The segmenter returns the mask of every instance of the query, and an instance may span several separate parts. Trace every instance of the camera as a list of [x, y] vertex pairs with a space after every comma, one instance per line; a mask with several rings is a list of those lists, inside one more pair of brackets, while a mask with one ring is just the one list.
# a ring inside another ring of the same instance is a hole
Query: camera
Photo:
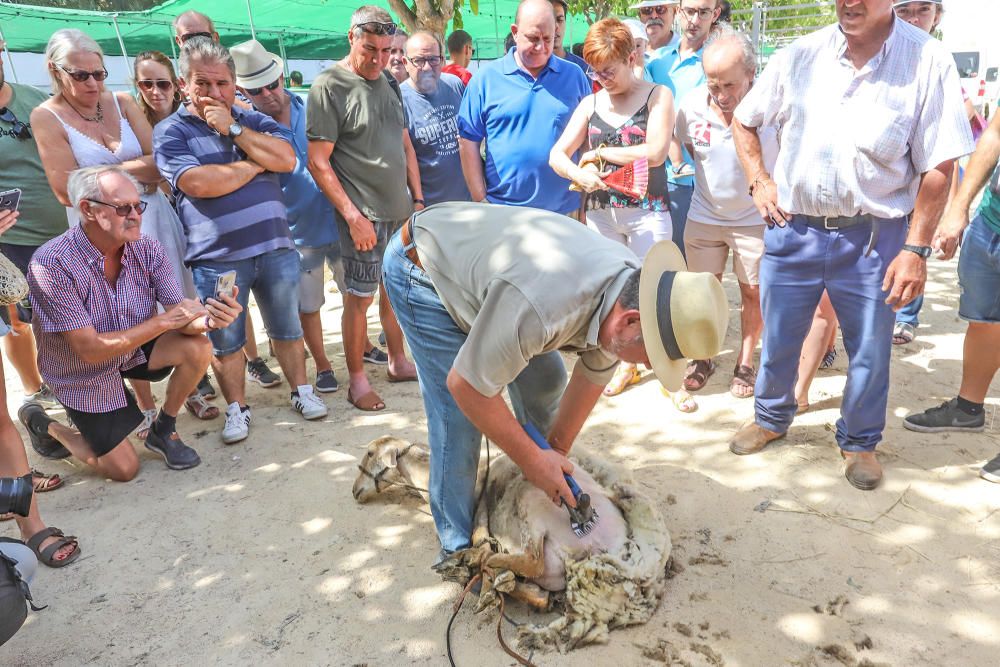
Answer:
[[31, 472], [17, 478], [9, 477], [0, 477], [0, 514], [11, 512], [21, 516], [28, 516], [33, 490]]

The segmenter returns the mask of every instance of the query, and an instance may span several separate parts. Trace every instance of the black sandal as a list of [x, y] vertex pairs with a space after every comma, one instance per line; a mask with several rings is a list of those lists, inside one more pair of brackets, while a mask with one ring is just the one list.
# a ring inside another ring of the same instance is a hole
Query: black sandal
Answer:
[[[39, 561], [51, 568], [61, 568], [71, 563], [77, 559], [81, 552], [77, 538], [73, 536], [66, 536], [59, 528], [49, 527], [40, 531], [27, 540], [25, 544], [35, 553]], [[55, 560], [55, 553], [69, 545], [75, 546], [74, 550], [65, 558], [61, 560]], [[60, 538], [40, 551], [40, 544], [50, 537]]]

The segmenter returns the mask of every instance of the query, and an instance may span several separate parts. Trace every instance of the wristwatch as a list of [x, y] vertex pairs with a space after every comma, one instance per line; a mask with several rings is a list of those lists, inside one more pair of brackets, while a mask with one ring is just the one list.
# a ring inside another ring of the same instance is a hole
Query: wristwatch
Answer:
[[237, 122], [233, 122], [228, 128], [228, 132], [230, 137], [235, 138], [241, 135], [243, 131], [243, 126]]
[[928, 246], [923, 246], [903, 244], [902, 249], [913, 253], [924, 259], [929, 258], [932, 253], [932, 248]]

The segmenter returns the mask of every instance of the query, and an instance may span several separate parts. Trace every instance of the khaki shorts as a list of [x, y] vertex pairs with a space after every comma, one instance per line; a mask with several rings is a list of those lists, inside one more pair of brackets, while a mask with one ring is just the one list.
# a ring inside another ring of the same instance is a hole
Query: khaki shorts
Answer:
[[684, 240], [688, 270], [695, 272], [709, 272], [720, 276], [724, 272], [730, 248], [733, 254], [733, 270], [741, 284], [759, 285], [759, 267], [765, 249], [764, 240], [765, 225], [733, 226], [699, 223], [689, 218], [684, 233]]

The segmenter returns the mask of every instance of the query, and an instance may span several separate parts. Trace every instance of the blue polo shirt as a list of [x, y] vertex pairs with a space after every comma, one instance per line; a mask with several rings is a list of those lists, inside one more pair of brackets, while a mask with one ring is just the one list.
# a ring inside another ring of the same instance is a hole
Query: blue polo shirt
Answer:
[[[228, 164], [247, 158], [230, 136], [223, 136], [212, 129], [204, 121], [181, 106], [176, 112], [158, 124], [152, 134], [156, 167], [173, 188], [177, 211], [187, 239], [186, 264], [207, 260], [230, 261], [252, 258], [277, 249], [294, 248], [286, 217], [286, 212], [278, 176], [271, 172], [263, 172], [237, 190], [227, 195], [211, 198], [190, 197], [178, 188], [179, 178], [190, 169], [211, 164]], [[281, 136], [280, 125], [270, 117], [260, 112], [235, 106], [230, 110], [236, 122], [254, 131]]]
[[584, 72], [585, 76], [589, 69], [589, 66], [585, 60], [568, 50], [566, 50], [565, 53], [566, 54], [564, 59], [578, 66], [578, 67]]
[[563, 131], [579, 102], [592, 91], [588, 80], [579, 67], [553, 55], [536, 79], [517, 65], [514, 47], [502, 58], [483, 65], [471, 79], [464, 96], [458, 118], [459, 136], [474, 142], [486, 142], [485, 178], [488, 202], [499, 204], [534, 207], [562, 213], [579, 208], [580, 194], [568, 190], [570, 182], [557, 175], [548, 165], [549, 152]]
[[646, 79], [652, 81], [648, 74], [648, 66], [654, 61], [658, 60], [679, 47], [680, 41], [680, 34], [674, 30], [670, 41], [665, 45], [651, 51], [647, 49], [644, 53], [644, 63], [646, 67]]
[[296, 247], [317, 248], [337, 243], [339, 236], [336, 224], [334, 207], [318, 187], [308, 169], [308, 141], [306, 133], [306, 103], [301, 97], [286, 89], [286, 93], [291, 100], [290, 113], [291, 128], [279, 125], [282, 136], [292, 144], [297, 158], [295, 169], [289, 173], [281, 174], [279, 179], [286, 206], [288, 224]]
[[[682, 60], [680, 56], [680, 40], [678, 39], [666, 46], [663, 55], [649, 63], [646, 68], [647, 78], [653, 82], [667, 86], [673, 92], [675, 110], [686, 95], [706, 83], [702, 60], [704, 47]], [[673, 178], [673, 171], [667, 165], [668, 182], [678, 185], [694, 187], [694, 177]], [[691, 165], [695, 164], [685, 148], [683, 152], [685, 162]]]

